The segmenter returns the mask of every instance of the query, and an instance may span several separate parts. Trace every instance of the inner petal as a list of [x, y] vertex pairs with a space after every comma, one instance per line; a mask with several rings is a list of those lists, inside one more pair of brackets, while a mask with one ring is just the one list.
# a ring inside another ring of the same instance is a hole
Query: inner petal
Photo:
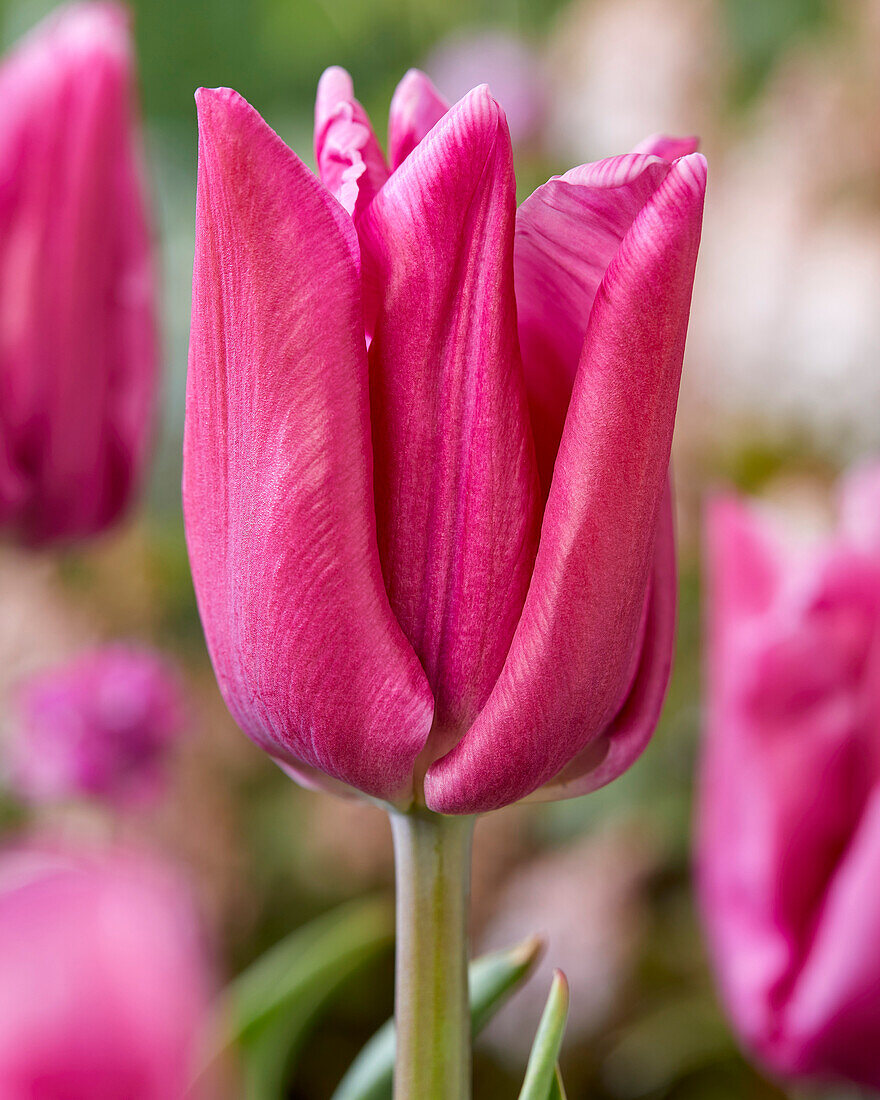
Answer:
[[342, 68], [332, 67], [326, 70], [319, 81], [316, 100], [314, 141], [316, 162], [321, 180], [351, 216], [359, 219], [389, 175], [382, 151], [366, 112], [353, 93], [353, 85], [350, 75]]
[[391, 102], [389, 116], [389, 158], [392, 171], [396, 170], [405, 159], [449, 109], [449, 104], [424, 73], [416, 69], [410, 69], [398, 84]]
[[595, 296], [603, 276], [635, 218], [668, 173], [669, 163], [651, 155], [630, 154], [578, 167], [538, 188], [520, 207], [517, 218], [514, 265], [520, 343], [541, 485], [546, 500], [582, 347]]
[[515, 201], [510, 139], [502, 112], [485, 89], [478, 89], [452, 108], [391, 176], [360, 225], [365, 281], [377, 303], [375, 330], [369, 350], [377, 525], [383, 572], [392, 607], [425, 670], [436, 700], [432, 755], [449, 748], [482, 706], [501, 668], [525, 598], [537, 541], [538, 495], [524, 386], [517, 344], [512, 260]]

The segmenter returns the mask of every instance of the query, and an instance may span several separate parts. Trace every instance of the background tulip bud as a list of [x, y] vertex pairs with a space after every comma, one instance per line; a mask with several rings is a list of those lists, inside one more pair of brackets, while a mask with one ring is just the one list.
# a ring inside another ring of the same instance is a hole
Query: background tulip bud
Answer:
[[875, 885], [880, 871], [880, 753], [878, 749], [880, 663], [880, 547], [873, 518], [880, 506], [880, 481], [875, 470], [858, 473], [843, 484], [841, 520], [836, 531], [824, 540], [805, 544], [781, 532], [753, 507], [735, 499], [715, 500], [709, 515], [709, 694], [699, 813], [699, 882], [706, 930], [726, 1006], [745, 1044], [773, 1071], [787, 1077], [839, 1078], [880, 1088], [877, 1040], [880, 1035], [880, 955], [876, 949], [880, 915]]
[[152, 861], [126, 853], [100, 854], [46, 848], [7, 850], [0, 858], [0, 1093], [9, 1100], [58, 1096], [70, 1100], [96, 1100], [100, 1097], [134, 1100], [181, 1100], [187, 1088], [212, 986], [192, 899], [178, 878]]
[[157, 378], [154, 285], [138, 140], [132, 102], [132, 59], [125, 12], [110, 3], [89, 3], [60, 9], [26, 37], [0, 67], [0, 267], [0, 528], [31, 544], [73, 539], [100, 532], [120, 514], [140, 481], [150, 439]]
[[31, 676], [17, 689], [8, 755], [10, 780], [17, 793], [29, 801], [42, 802], [87, 795], [123, 804], [156, 795], [162, 788], [166, 758], [173, 743], [184, 731], [186, 716], [180, 681], [171, 667], [157, 652], [118, 645], [90, 652]]

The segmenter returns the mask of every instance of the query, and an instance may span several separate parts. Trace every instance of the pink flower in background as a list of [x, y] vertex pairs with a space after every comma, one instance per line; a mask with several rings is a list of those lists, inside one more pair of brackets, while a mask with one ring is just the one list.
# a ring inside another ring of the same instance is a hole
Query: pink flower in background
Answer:
[[448, 96], [457, 101], [476, 85], [485, 81], [504, 110], [514, 143], [531, 141], [540, 137], [547, 110], [548, 96], [542, 64], [536, 52], [522, 37], [495, 29], [470, 29], [451, 34], [434, 48], [425, 63], [425, 68], [436, 85]]
[[784, 1076], [839, 1078], [880, 1088], [880, 890], [880, 564], [880, 469], [864, 470], [844, 481], [839, 529], [822, 542], [805, 545], [785, 536], [753, 508], [735, 499], [716, 500], [709, 514], [709, 668], [708, 727], [702, 767], [699, 824], [699, 882], [705, 923], [726, 1006], [744, 1042], [769, 1068]]
[[79, 796], [97, 797], [123, 803], [152, 797], [162, 790], [166, 760], [170, 748], [185, 730], [186, 716], [180, 680], [165, 659], [152, 651], [116, 645], [88, 653], [33, 675], [19, 686], [14, 702], [14, 715], [8, 752], [10, 779], [15, 790], [27, 800], [39, 802]]
[[213, 984], [193, 902], [184, 884], [164, 868], [141, 857], [26, 849], [7, 851], [0, 856], [0, 1094], [8, 1100], [180, 1100], [186, 1091]]
[[516, 211], [510, 138], [503, 111], [483, 86], [449, 109], [424, 75], [410, 71], [393, 96], [389, 128], [390, 167], [344, 71], [330, 68], [318, 88], [315, 138], [320, 182], [241, 97], [226, 89], [198, 92], [200, 139], [196, 253], [184, 461], [184, 504], [191, 565], [207, 640], [224, 698], [243, 730], [303, 783], [354, 788], [404, 806], [422, 797], [433, 811], [464, 814], [498, 807], [544, 788], [548, 797], [581, 794], [615, 778], [639, 756], [656, 724], [669, 673], [674, 626], [675, 582], [668, 462], [703, 205], [705, 161], [695, 153], [670, 162], [647, 150], [580, 167], [543, 185]]
[[126, 506], [141, 477], [149, 445], [157, 379], [154, 284], [133, 104], [131, 47], [125, 11], [110, 4], [96, 3], [63, 7], [32, 32], [0, 65], [0, 372], [0, 527], [28, 543], [45, 543], [91, 535], [107, 527]]

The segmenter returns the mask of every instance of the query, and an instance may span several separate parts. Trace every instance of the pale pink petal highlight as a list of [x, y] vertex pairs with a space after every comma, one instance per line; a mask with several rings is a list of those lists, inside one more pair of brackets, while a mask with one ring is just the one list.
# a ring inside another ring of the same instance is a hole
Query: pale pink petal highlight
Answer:
[[366, 112], [354, 96], [352, 80], [349, 74], [339, 66], [326, 69], [319, 82], [316, 99], [314, 142], [316, 162], [322, 182], [352, 217], [359, 219], [387, 178], [388, 172], [384, 156]]

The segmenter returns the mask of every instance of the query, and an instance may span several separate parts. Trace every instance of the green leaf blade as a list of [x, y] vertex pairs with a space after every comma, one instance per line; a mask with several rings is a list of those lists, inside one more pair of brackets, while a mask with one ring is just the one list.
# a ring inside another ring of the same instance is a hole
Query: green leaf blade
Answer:
[[[286, 1069], [318, 1013], [357, 969], [393, 944], [394, 914], [390, 899], [372, 897], [351, 902], [293, 931], [249, 966], [227, 986], [218, 999], [208, 1027], [196, 1076], [200, 1076], [232, 1046], [238, 1047], [245, 1074], [248, 1100], [273, 1100], [282, 1093]], [[259, 1087], [249, 1082], [263, 1082]]]
[[554, 1095], [551, 1091], [557, 1078], [557, 1063], [566, 1025], [569, 1003], [569, 989], [567, 980], [561, 971], [555, 970], [548, 999], [541, 1018], [530, 1056], [523, 1085], [518, 1100], [545, 1100]]
[[557, 1062], [548, 1100], [567, 1100], [566, 1094], [563, 1083], [560, 1068]]

